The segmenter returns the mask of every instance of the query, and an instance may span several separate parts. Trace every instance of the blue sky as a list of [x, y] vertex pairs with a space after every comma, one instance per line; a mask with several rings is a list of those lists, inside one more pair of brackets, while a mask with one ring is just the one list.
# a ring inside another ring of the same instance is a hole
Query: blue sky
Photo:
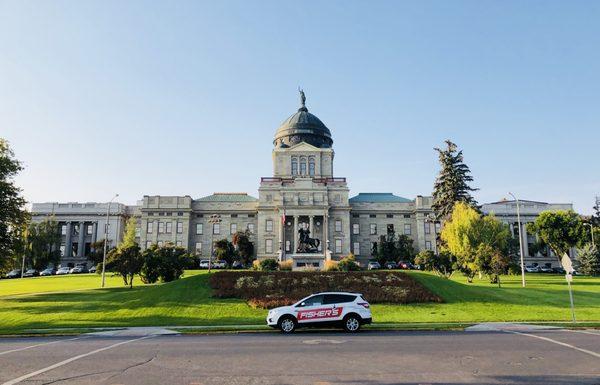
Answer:
[[308, 108], [331, 129], [334, 140], [336, 175], [348, 177], [351, 192], [391, 192], [410, 198], [431, 193], [438, 166], [434, 148], [448, 138], [460, 145], [475, 179], [476, 197], [481, 204], [506, 197], [509, 190], [523, 199], [573, 203], [579, 212], [590, 213], [595, 195], [600, 195], [600, 2], [586, 1], [378, 1], [216, 1], [212, 2], [104, 1], [0, 1], [0, 136], [7, 138], [27, 168], [17, 179], [29, 201], [107, 201], [117, 191], [123, 203], [134, 203], [145, 194], [177, 194], [201, 197], [216, 191], [244, 191], [256, 196], [260, 177], [271, 175], [272, 136], [281, 122], [298, 109], [297, 86], [305, 88]]

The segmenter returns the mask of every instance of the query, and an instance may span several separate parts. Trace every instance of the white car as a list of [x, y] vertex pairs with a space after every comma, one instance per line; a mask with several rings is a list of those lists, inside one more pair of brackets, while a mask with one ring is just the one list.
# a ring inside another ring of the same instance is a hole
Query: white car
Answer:
[[213, 261], [212, 267], [216, 269], [225, 269], [226, 267], [226, 262], [224, 261], [215, 261], [214, 263]]
[[541, 272], [541, 270], [539, 266], [535, 265], [528, 265], [526, 266], [525, 267], [525, 271], [529, 273], [537, 273]]
[[284, 333], [293, 333], [298, 327], [313, 326], [341, 326], [348, 332], [357, 332], [363, 324], [368, 324], [372, 322], [372, 317], [369, 304], [359, 293], [339, 292], [325, 292], [311, 295], [290, 306], [278, 307], [269, 311], [267, 317], [267, 325], [274, 328], [278, 328]]
[[69, 274], [71, 269], [68, 267], [61, 267], [56, 271], [56, 275], [62, 275]]
[[209, 265], [209, 260], [207, 259], [202, 259], [204, 260], [200, 260], [199, 265], [200, 268], [203, 269], [208, 269]]

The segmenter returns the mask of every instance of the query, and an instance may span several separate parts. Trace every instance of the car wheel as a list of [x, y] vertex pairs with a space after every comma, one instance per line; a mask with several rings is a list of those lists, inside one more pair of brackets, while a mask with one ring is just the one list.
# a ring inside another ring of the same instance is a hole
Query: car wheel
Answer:
[[355, 315], [352, 314], [345, 317], [343, 323], [344, 330], [347, 332], [356, 332], [360, 329], [361, 323], [361, 321], [359, 317]]
[[292, 317], [288, 316], [283, 316], [279, 322], [279, 329], [280, 329], [282, 333], [289, 334], [294, 332], [296, 328], [296, 322]]

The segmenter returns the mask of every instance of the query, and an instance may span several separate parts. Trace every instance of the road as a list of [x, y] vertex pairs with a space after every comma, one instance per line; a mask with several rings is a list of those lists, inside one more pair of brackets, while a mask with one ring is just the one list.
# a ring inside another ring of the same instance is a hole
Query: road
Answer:
[[138, 335], [31, 338], [0, 338], [0, 383], [7, 384], [204, 384], [387, 384], [600, 384], [600, 331], [537, 330], [520, 332], [491, 331], [477, 332], [388, 332], [366, 331], [352, 335], [334, 331], [328, 332], [303, 331], [291, 336], [272, 333], [193, 335]]

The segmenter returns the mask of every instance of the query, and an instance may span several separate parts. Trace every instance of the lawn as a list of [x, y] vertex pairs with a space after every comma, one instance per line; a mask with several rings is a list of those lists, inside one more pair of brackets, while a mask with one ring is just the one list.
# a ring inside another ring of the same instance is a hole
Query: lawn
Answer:
[[[133, 289], [122, 287], [118, 277], [108, 277], [109, 288], [99, 289], [99, 276], [88, 275], [0, 281], [0, 333], [14, 333], [37, 328], [140, 326], [231, 325], [263, 324], [266, 311], [252, 308], [242, 300], [212, 298], [206, 272], [186, 272], [185, 278], [167, 284], [141, 285], [138, 280]], [[520, 277], [503, 277], [503, 288], [491, 285], [485, 280], [467, 284], [461, 275], [448, 280], [423, 272], [409, 272], [413, 277], [444, 299], [445, 303], [402, 305], [376, 304], [372, 306], [374, 320], [379, 323], [452, 322], [472, 323], [482, 321], [570, 321], [570, 316], [567, 287], [563, 276], [535, 274], [527, 275], [528, 287], [520, 288]], [[575, 277], [573, 286], [578, 320], [600, 321], [600, 278]]]

